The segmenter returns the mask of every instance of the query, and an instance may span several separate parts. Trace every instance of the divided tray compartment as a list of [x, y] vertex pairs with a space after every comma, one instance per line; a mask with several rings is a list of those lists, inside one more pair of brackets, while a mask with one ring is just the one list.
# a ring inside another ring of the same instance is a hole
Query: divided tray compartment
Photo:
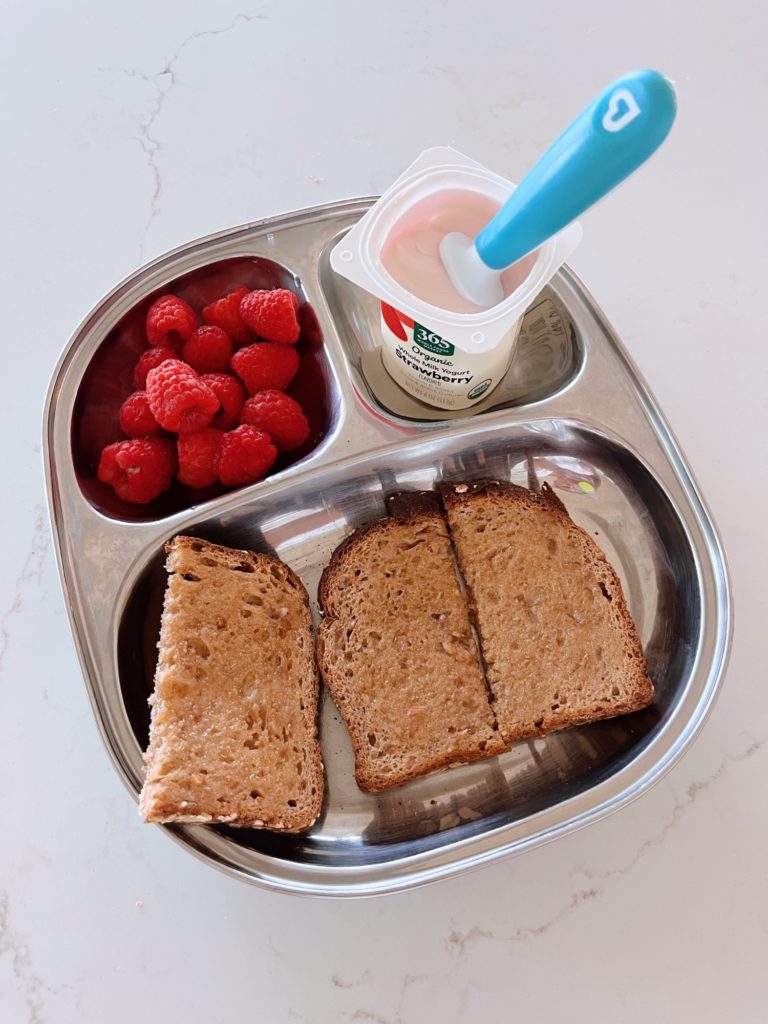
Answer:
[[[147, 347], [145, 327], [146, 314], [150, 306], [167, 288], [161, 286], [143, 294], [110, 328], [96, 349], [79, 385], [72, 418], [72, 449], [77, 479], [84, 495], [100, 512], [118, 518], [132, 520], [167, 515], [187, 507], [200, 497], [175, 481], [170, 490], [147, 506], [137, 506], [120, 500], [111, 488], [97, 479], [96, 472], [102, 447], [124, 436], [119, 427], [119, 409], [122, 402], [134, 389], [133, 370], [140, 355]], [[290, 288], [302, 299], [300, 315], [302, 336], [297, 347], [301, 357], [300, 368], [287, 391], [302, 404], [310, 426], [310, 436], [300, 449], [280, 455], [273, 473], [301, 459], [315, 448], [332, 427], [333, 415], [327, 364], [323, 356], [322, 338], [317, 320], [295, 275], [274, 260], [257, 256], [237, 256], [207, 263], [179, 275], [173, 281], [173, 291], [198, 310], [240, 285], [256, 288]], [[205, 500], [225, 492], [220, 484], [205, 490]]]
[[[507, 377], [484, 402], [451, 418], [393, 390], [377, 370], [378, 304], [332, 274], [327, 256], [338, 238], [370, 207], [371, 199], [326, 205], [238, 228], [184, 246], [135, 273], [104, 300], [77, 330], [54, 375], [45, 411], [44, 442], [50, 506], [60, 570], [79, 656], [100, 731], [111, 758], [134, 798], [140, 790], [165, 572], [163, 544], [179, 532], [278, 554], [303, 578], [316, 612], [316, 583], [333, 550], [350, 530], [384, 514], [386, 497], [397, 490], [430, 488], [437, 480], [497, 477], [528, 486], [549, 482], [577, 522], [592, 534], [620, 575], [656, 687], [656, 703], [645, 711], [521, 743], [497, 758], [439, 773], [380, 794], [364, 794], [354, 783], [352, 752], [345, 727], [327, 694], [321, 702], [320, 732], [327, 774], [327, 792], [321, 819], [301, 837], [221, 826], [175, 825], [161, 827], [196, 855], [230, 873], [269, 888], [320, 896], [363, 896], [409, 888], [542, 843], [601, 817], [641, 793], [673, 764], [700, 728], [719, 686], [730, 640], [730, 605], [726, 568], [717, 535], [673, 438], [618, 340], [583, 287], [566, 268], [533, 303]], [[304, 391], [315, 427], [312, 444], [258, 485], [194, 498], [181, 490], [143, 510], [113, 502], [95, 481], [94, 451], [107, 440], [139, 346], [137, 325], [151, 300], [166, 290], [234, 287], [243, 284], [292, 287], [303, 299]]]

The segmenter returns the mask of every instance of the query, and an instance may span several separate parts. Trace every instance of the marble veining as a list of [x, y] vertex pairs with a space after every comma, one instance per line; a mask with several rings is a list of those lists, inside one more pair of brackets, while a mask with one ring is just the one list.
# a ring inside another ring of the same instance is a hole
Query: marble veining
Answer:
[[[732, 0], [729, 6], [649, 3], [641, 20], [616, 4], [506, 5], [497, 0], [325, 4], [221, 1], [216, 5], [87, 3], [31, 5], [9, 0], [3, 15], [9, 44], [2, 63], [6, 193], [15, 199], [0, 210], [7, 267], [2, 279], [6, 363], [2, 379], [3, 517], [0, 592], [0, 1021], [4, 1024], [135, 1024], [136, 1020], [239, 1021], [256, 1014], [271, 1023], [464, 1024], [517, 1017], [644, 1024], [648, 1019], [763, 1024], [768, 993], [768, 817], [765, 808], [768, 691], [763, 683], [766, 660], [765, 536], [768, 355], [760, 299], [765, 289], [763, 168], [768, 161], [768, 141], [745, 97], [766, 96], [768, 11], [749, 0]], [[141, 822], [101, 745], [74, 650], [50, 539], [39, 445], [43, 396], [66, 338], [103, 293], [145, 259], [203, 234], [270, 214], [385, 188], [426, 145], [453, 145], [515, 181], [587, 98], [622, 71], [656, 64], [678, 83], [681, 115], [669, 142], [641, 174], [589, 214], [573, 264], [626, 343], [683, 448], [724, 539], [736, 602], [734, 649], [721, 696], [692, 751], [653, 790], [607, 820], [526, 855], [399, 896], [359, 902], [311, 901], [271, 894], [220, 875]]]
[[[148, 217], [140, 240], [138, 266], [145, 261], [146, 238], [161, 208], [162, 185], [161, 166], [158, 158], [163, 147], [155, 131], [155, 126], [162, 113], [167, 98], [177, 84], [176, 68], [186, 49], [196, 41], [229, 33], [240, 25], [266, 19], [267, 15], [262, 12], [236, 14], [225, 27], [194, 32], [183, 39], [170, 58], [158, 72], [148, 72], [133, 68], [122, 69], [127, 78], [137, 78], [149, 84], [155, 93], [150, 103], [146, 116], [139, 122], [138, 133], [135, 137], [145, 155], [153, 186]], [[113, 70], [108, 68], [102, 68], [103, 72]]]
[[7, 893], [3, 892], [0, 895], [0, 958], [8, 956], [11, 961], [13, 976], [26, 1008], [26, 1020], [31, 1024], [43, 1024], [42, 1007], [42, 990], [47, 987], [35, 971], [29, 946], [14, 932], [9, 898]]
[[24, 607], [27, 588], [32, 583], [40, 586], [43, 571], [49, 550], [50, 540], [47, 512], [43, 504], [36, 504], [33, 511], [33, 535], [31, 545], [21, 568], [15, 580], [11, 602], [0, 617], [0, 673], [2, 673], [4, 661], [9, 644], [13, 618], [21, 613]]

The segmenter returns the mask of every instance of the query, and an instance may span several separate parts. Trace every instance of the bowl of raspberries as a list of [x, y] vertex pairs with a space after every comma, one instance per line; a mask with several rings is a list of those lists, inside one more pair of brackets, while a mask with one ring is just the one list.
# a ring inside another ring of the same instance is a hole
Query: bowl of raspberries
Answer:
[[132, 368], [133, 391], [119, 404], [118, 419], [122, 438], [102, 446], [98, 459], [97, 476], [123, 502], [144, 507], [179, 485], [191, 493], [190, 500], [260, 481], [318, 439], [300, 401], [287, 392], [300, 370], [300, 303], [295, 293], [285, 287], [251, 288], [242, 284], [197, 307], [173, 291], [162, 294], [149, 305], [143, 323], [146, 344]]

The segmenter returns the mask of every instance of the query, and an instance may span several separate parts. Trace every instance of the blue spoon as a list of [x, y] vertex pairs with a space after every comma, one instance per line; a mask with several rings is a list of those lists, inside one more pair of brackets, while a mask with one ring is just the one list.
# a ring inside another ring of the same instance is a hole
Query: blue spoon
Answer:
[[455, 288], [469, 301], [487, 309], [505, 298], [499, 272], [535, 249], [611, 191], [653, 154], [670, 132], [676, 113], [676, 96], [671, 82], [655, 70], [638, 70], [619, 78], [593, 101], [549, 148], [500, 210], [474, 240], [459, 232], [449, 233], [440, 242], [440, 256]]

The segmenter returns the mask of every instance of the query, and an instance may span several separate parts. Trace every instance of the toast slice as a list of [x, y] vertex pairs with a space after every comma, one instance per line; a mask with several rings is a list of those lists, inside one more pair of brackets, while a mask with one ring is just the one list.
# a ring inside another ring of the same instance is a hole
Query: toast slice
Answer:
[[317, 737], [318, 682], [308, 596], [300, 580], [285, 564], [268, 555], [231, 549], [191, 537], [177, 536], [166, 547], [169, 576], [165, 596], [152, 707], [149, 747], [145, 755], [146, 777], [138, 808], [147, 822], [206, 822], [293, 832], [309, 829], [320, 813], [324, 784], [322, 757]]
[[394, 514], [354, 533], [335, 552], [319, 583], [319, 600], [324, 617], [317, 632], [318, 659], [322, 676], [348, 727], [354, 752], [356, 781], [362, 790], [382, 790], [454, 764], [468, 762], [498, 754], [505, 748], [496, 727], [463, 594], [458, 581], [448, 533], [437, 495], [424, 495], [414, 508], [394, 508]]
[[503, 737], [508, 742], [638, 710], [652, 703], [653, 692], [636, 629], [629, 613], [618, 577], [590, 536], [572, 522], [563, 504], [545, 484], [540, 496], [506, 482], [443, 483], [441, 493], [461, 572], [465, 578], [486, 668], [486, 678], [494, 696], [494, 710]]

